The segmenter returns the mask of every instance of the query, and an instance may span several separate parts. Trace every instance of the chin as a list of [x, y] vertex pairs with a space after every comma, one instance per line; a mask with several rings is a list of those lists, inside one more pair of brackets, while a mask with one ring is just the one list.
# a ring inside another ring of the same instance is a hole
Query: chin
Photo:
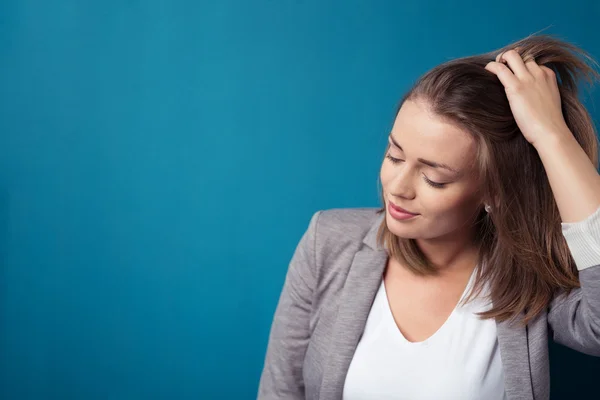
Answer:
[[408, 239], [417, 239], [421, 237], [417, 233], [413, 227], [409, 227], [391, 217], [392, 216], [386, 215], [386, 223], [389, 231], [399, 238]]

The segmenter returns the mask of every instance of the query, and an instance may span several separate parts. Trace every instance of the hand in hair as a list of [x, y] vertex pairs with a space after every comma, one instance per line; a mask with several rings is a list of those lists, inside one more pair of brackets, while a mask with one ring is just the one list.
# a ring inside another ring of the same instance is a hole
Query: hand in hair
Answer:
[[572, 135], [563, 116], [561, 105], [561, 100], [555, 72], [546, 66], [540, 66], [533, 60], [524, 61], [519, 53], [515, 50], [509, 50], [497, 56], [496, 60], [487, 64], [485, 69], [495, 74], [504, 86], [511, 109], [516, 122], [527, 141], [535, 146], [542, 141], [558, 136]]

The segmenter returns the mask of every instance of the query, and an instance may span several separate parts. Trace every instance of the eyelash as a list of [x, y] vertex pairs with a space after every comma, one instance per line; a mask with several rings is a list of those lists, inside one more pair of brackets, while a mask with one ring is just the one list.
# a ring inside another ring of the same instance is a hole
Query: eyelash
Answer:
[[[425, 176], [424, 175], [424, 179], [427, 184], [435, 188], [444, 188], [446, 184], [444, 183], [440, 183], [434, 182], [430, 180]], [[388, 158], [393, 164], [397, 164], [402, 160], [395, 158], [388, 154], [386, 156], [387, 160]]]

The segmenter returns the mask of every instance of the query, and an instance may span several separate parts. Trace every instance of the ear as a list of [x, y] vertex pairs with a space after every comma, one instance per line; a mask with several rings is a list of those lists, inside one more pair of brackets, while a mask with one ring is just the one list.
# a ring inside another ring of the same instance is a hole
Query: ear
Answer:
[[486, 196], [482, 201], [482, 207], [484, 207], [487, 205], [491, 206], [492, 209], [496, 209], [499, 206], [500, 202], [500, 197], [497, 195], [493, 196], [493, 198], [495, 200], [490, 200], [490, 198]]

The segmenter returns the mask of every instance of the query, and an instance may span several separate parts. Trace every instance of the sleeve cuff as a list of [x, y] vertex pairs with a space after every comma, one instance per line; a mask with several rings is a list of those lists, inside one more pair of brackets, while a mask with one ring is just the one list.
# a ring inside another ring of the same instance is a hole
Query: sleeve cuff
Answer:
[[583, 220], [578, 222], [565, 223], [561, 223], [563, 235], [569, 248], [578, 270], [580, 271], [591, 267], [600, 265], [600, 206], [594, 213]]

